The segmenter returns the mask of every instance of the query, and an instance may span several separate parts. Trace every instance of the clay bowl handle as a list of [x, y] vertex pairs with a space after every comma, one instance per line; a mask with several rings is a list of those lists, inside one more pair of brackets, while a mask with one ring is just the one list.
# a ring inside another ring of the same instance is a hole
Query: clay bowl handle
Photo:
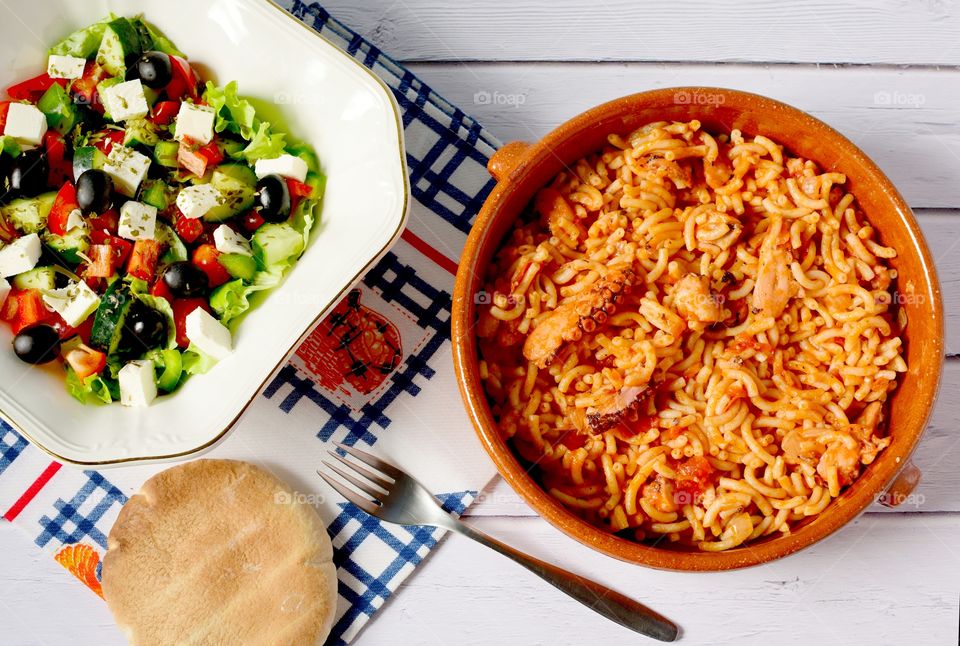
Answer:
[[508, 143], [496, 151], [489, 160], [487, 166], [488, 171], [497, 182], [500, 182], [511, 174], [517, 167], [522, 158], [531, 145], [530, 143], [521, 141], [514, 141]]

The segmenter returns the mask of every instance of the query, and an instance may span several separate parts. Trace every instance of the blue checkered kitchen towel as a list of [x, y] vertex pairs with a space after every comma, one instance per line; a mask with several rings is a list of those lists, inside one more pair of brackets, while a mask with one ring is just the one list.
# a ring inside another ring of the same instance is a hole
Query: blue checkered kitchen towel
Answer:
[[[348, 504], [320, 484], [314, 472], [329, 443], [342, 442], [386, 455], [420, 477], [453, 513], [461, 513], [494, 473], [471, 429], [461, 405], [452, 368], [449, 324], [454, 270], [472, 220], [493, 184], [484, 166], [499, 143], [475, 121], [437, 95], [407, 70], [330, 16], [320, 5], [288, 0], [280, 3], [291, 13], [378, 74], [393, 91], [402, 111], [414, 203], [409, 226], [400, 242], [369, 273], [308, 340], [258, 398], [235, 432], [206, 457], [245, 459], [263, 465], [315, 500], [333, 538], [340, 596], [337, 619], [329, 643], [348, 643], [440, 540], [441, 530], [384, 525]], [[110, 528], [127, 497], [162, 466], [135, 466], [105, 473], [62, 468], [4, 424], [0, 426], [0, 513], [26, 531], [37, 547], [47, 551], [95, 592], [99, 592], [99, 564]], [[354, 375], [347, 367], [339, 374], [329, 369], [336, 351], [329, 339], [357, 321], [376, 322], [394, 353], [387, 374]]]

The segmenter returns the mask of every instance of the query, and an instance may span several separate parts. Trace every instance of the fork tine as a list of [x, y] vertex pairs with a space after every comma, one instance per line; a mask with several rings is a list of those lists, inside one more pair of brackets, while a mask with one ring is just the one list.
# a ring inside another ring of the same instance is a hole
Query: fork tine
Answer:
[[344, 470], [331, 463], [324, 460], [323, 464], [342, 478], [346, 480], [364, 495], [373, 499], [375, 503], [381, 502], [381, 499], [385, 497], [385, 493], [377, 491], [375, 487], [351, 474], [348, 470]]
[[403, 473], [400, 469], [384, 461], [369, 453], [341, 443], [336, 443], [336, 446], [343, 450], [367, 465], [384, 473], [396, 480], [402, 477]]
[[328, 451], [329, 455], [337, 460], [351, 470], [361, 475], [381, 489], [385, 493], [389, 493], [392, 484], [384, 478], [352, 461], [348, 460], [334, 451]]
[[379, 506], [370, 501], [363, 498], [348, 488], [344, 486], [335, 480], [329, 477], [321, 471], [317, 470], [318, 475], [329, 485], [339, 493], [346, 499], [370, 515], [376, 515]]

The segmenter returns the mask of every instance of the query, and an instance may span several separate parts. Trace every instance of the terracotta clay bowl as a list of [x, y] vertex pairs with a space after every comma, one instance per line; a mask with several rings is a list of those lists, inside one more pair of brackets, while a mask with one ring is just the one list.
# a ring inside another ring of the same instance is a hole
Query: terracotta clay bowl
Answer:
[[[506, 481], [546, 520], [570, 536], [600, 552], [625, 561], [663, 569], [698, 571], [724, 570], [755, 565], [791, 554], [820, 540], [842, 527], [875, 501], [897, 504], [915, 487], [921, 473], [908, 461], [924, 430], [938, 390], [944, 352], [943, 314], [940, 289], [931, 256], [914, 216], [892, 183], [860, 149], [826, 124], [797, 109], [765, 97], [727, 89], [688, 87], [639, 93], [600, 105], [563, 124], [536, 143], [514, 142], [499, 150], [487, 165], [497, 184], [484, 204], [468, 238], [457, 272], [452, 315], [453, 353], [462, 396], [480, 440]], [[799, 155], [816, 161], [823, 169], [845, 173], [850, 188], [884, 244], [896, 247], [899, 256], [890, 263], [897, 269], [901, 306], [909, 319], [904, 336], [909, 372], [903, 375], [889, 407], [889, 426], [893, 442], [824, 512], [795, 528], [790, 535], [772, 537], [718, 554], [651, 546], [624, 539], [589, 524], [565, 509], [530, 476], [500, 435], [481, 384], [474, 326], [476, 318], [475, 294], [480, 290], [485, 269], [504, 237], [538, 190], [567, 165], [603, 147], [609, 134], [625, 134], [646, 123], [663, 120], [685, 121], [699, 119], [708, 131], [719, 132], [738, 128], [747, 135], [764, 134]]]

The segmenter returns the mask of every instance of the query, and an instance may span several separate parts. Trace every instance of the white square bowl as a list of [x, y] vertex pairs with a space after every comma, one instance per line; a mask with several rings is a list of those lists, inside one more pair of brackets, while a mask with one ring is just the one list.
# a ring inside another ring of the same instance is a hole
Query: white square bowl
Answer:
[[146, 408], [81, 405], [66, 392], [59, 363], [34, 369], [20, 362], [9, 347], [13, 336], [6, 325], [0, 331], [0, 415], [37, 446], [67, 464], [102, 467], [136, 462], [181, 459], [209, 448], [222, 439], [293, 350], [350, 287], [397, 240], [405, 224], [409, 200], [401, 116], [390, 91], [375, 75], [277, 6], [261, 0], [129, 0], [123, 1], [7, 0], [0, 7], [0, 83], [3, 87], [46, 70], [46, 49], [71, 32], [114, 12], [125, 17], [141, 13], [185, 52], [204, 78], [222, 84], [237, 79], [241, 94], [248, 97], [271, 119], [271, 112], [281, 114], [291, 135], [314, 146], [328, 180], [320, 222], [313, 232], [309, 247], [282, 284], [264, 296], [236, 328], [233, 353], [204, 375], [195, 376], [172, 396], [162, 397]]

